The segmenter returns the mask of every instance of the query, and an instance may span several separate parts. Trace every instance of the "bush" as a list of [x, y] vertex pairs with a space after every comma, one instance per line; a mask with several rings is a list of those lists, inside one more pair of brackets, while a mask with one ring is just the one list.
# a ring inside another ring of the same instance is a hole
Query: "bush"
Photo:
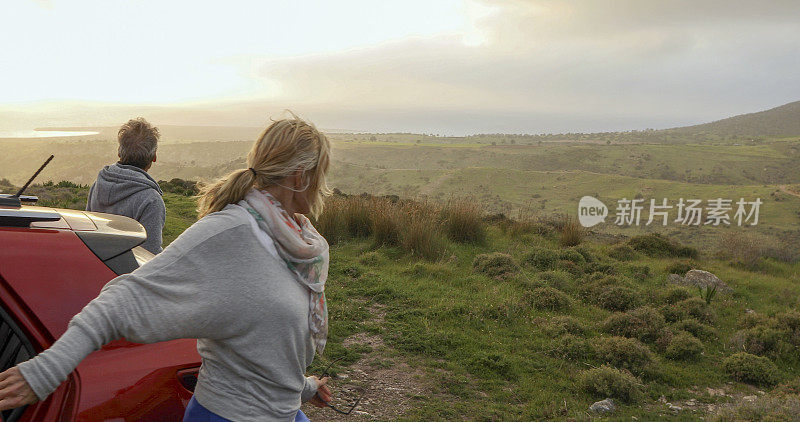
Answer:
[[321, 215], [313, 221], [313, 225], [324, 238], [332, 245], [344, 240], [349, 237], [349, 234], [342, 210], [344, 207], [344, 198], [337, 196], [326, 197], [324, 210]]
[[771, 325], [773, 322], [773, 320], [767, 316], [763, 314], [754, 312], [749, 312], [744, 315], [739, 323], [740, 326], [744, 328], [752, 328], [761, 325]]
[[689, 262], [683, 261], [677, 261], [668, 265], [665, 270], [669, 274], [678, 274], [683, 276], [689, 271], [694, 268]]
[[519, 267], [510, 255], [497, 252], [487, 254], [481, 254], [476, 256], [473, 262], [473, 269], [477, 272], [481, 273], [493, 278], [502, 279], [511, 276], [517, 272]]
[[578, 376], [578, 384], [582, 390], [590, 394], [596, 398], [604, 398], [611, 397], [629, 403], [638, 401], [642, 395], [639, 385], [641, 384], [633, 375], [626, 371], [621, 371], [615, 368], [604, 365], [598, 368], [595, 368], [584, 371]]
[[659, 332], [665, 326], [665, 321], [663, 317], [659, 312], [652, 308], [647, 306], [643, 306], [632, 310], [626, 313], [619, 312], [611, 315], [603, 322], [603, 330], [610, 334], [638, 339], [645, 342], [654, 342], [658, 336]]
[[372, 220], [371, 229], [376, 246], [397, 246], [401, 245], [401, 224], [406, 220], [403, 216], [398, 206], [387, 200], [378, 200], [373, 205]]
[[694, 248], [682, 246], [668, 239], [657, 233], [642, 235], [632, 237], [627, 243], [631, 247], [635, 250], [652, 257], [676, 257], [695, 258], [699, 256], [699, 252]]
[[526, 301], [532, 305], [537, 309], [542, 310], [558, 311], [568, 309], [571, 304], [570, 298], [564, 293], [554, 288], [548, 286], [534, 289], [525, 293]]
[[567, 261], [576, 264], [583, 264], [587, 261], [581, 253], [574, 249], [564, 249], [559, 252], [559, 259], [563, 261]]
[[704, 351], [704, 348], [702, 342], [687, 332], [678, 332], [672, 339], [669, 345], [666, 349], [665, 356], [674, 360], [691, 360], [699, 358]]
[[781, 332], [772, 328], [764, 326], [757, 326], [755, 327], [737, 331], [731, 339], [731, 345], [735, 350], [761, 356], [771, 354], [776, 356], [780, 351]]
[[563, 246], [576, 246], [581, 243], [586, 234], [586, 230], [585, 229], [576, 218], [570, 217], [566, 217], [560, 230], [560, 244]]
[[693, 318], [685, 319], [678, 322], [673, 325], [674, 330], [685, 331], [693, 335], [698, 338], [705, 340], [711, 340], [718, 337], [718, 332], [712, 327], [702, 323]]
[[796, 393], [788, 395], [771, 395], [757, 396], [755, 400], [751, 401], [741, 401], [729, 407], [722, 407], [716, 415], [711, 420], [714, 422], [730, 422], [753, 421], [775, 422], [782, 421], [797, 421], [797, 415], [800, 415], [800, 397]]
[[571, 334], [566, 334], [555, 341], [555, 348], [550, 352], [553, 356], [568, 360], [577, 361], [592, 359], [595, 353], [593, 346], [589, 341]]
[[691, 297], [691, 298], [683, 300], [671, 305], [665, 305], [659, 309], [667, 322], [676, 322], [690, 317], [712, 325], [715, 319], [715, 314], [704, 300], [698, 297]]
[[764, 245], [771, 241], [768, 237], [754, 233], [740, 232], [724, 233], [720, 239], [717, 255], [722, 258], [729, 259], [735, 263], [751, 270], [759, 267], [763, 259], [766, 249]]
[[599, 289], [594, 300], [596, 304], [604, 309], [612, 311], [625, 311], [638, 305], [639, 299], [636, 293], [631, 289], [624, 286], [617, 285]]
[[694, 296], [694, 295], [691, 291], [684, 287], [675, 287], [673, 286], [666, 291], [663, 295], [662, 301], [669, 304], [674, 304], [681, 301], [688, 299]]
[[[185, 196], [193, 196], [199, 194], [199, 189], [196, 181], [186, 180], [178, 178], [174, 178], [169, 181], [159, 180], [158, 183], [163, 192], [167, 192]], [[58, 187], [80, 187], [80, 185], [75, 185], [74, 183], [62, 181], [55, 185]]]
[[605, 363], [619, 368], [623, 368], [635, 373], [640, 374], [655, 361], [652, 353], [649, 348], [638, 340], [624, 337], [613, 336], [600, 338], [595, 341], [595, 347], [597, 358]]
[[482, 212], [478, 201], [466, 199], [459, 199], [457, 200], [451, 200], [441, 211], [445, 231], [450, 239], [457, 242], [465, 243], [484, 244], [486, 239], [486, 230], [485, 223], [482, 217]]
[[543, 329], [546, 334], [553, 337], [564, 334], [583, 335], [587, 332], [586, 326], [579, 320], [570, 316], [559, 316], [552, 318], [544, 325]]
[[796, 310], [790, 310], [776, 315], [776, 328], [784, 332], [784, 340], [788, 343], [796, 347], [800, 347], [800, 311]]
[[558, 254], [553, 250], [539, 247], [535, 247], [523, 257], [523, 263], [541, 271], [549, 270], [554, 268], [558, 261]]
[[344, 208], [342, 209], [344, 221], [350, 236], [356, 238], [368, 237], [371, 233], [372, 217], [372, 209], [369, 205], [368, 200], [354, 196], [346, 197]]
[[574, 250], [581, 254], [583, 257], [585, 262], [589, 263], [596, 262], [596, 257], [586, 248], [582, 246], [578, 246], [580, 247], [575, 247]]
[[722, 364], [725, 372], [735, 380], [755, 385], [772, 386], [776, 384], [779, 380], [779, 373], [777, 368], [768, 358], [758, 356], [744, 352], [740, 352], [730, 356], [725, 359]]
[[401, 244], [404, 249], [413, 255], [419, 256], [429, 260], [439, 260], [444, 254], [447, 247], [447, 242], [437, 223], [431, 219], [427, 219], [418, 215], [417, 218], [411, 218], [401, 234]]
[[632, 247], [625, 245], [618, 245], [609, 250], [608, 256], [619, 261], [627, 261], [632, 260], [636, 258], [636, 253]]
[[560, 290], [565, 290], [569, 289], [572, 281], [570, 275], [565, 272], [561, 271], [546, 271], [538, 274], [538, 279], [547, 284]]

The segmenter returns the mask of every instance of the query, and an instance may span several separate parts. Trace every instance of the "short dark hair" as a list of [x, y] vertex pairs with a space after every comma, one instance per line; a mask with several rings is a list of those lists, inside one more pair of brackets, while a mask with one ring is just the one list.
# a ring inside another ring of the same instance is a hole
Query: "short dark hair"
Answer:
[[118, 132], [118, 141], [119, 143], [118, 152], [121, 164], [132, 165], [144, 169], [150, 164], [155, 156], [160, 135], [158, 128], [153, 126], [142, 117], [138, 117], [130, 120], [121, 126]]

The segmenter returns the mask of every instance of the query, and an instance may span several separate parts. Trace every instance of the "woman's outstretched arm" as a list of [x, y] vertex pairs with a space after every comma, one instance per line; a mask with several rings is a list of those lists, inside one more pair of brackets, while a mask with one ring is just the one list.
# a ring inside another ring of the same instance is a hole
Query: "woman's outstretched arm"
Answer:
[[225, 253], [224, 236], [201, 237], [201, 241], [179, 241], [134, 272], [113, 279], [102, 289], [100, 294], [71, 319], [67, 330], [51, 347], [35, 357], [0, 374], [0, 410], [12, 408], [44, 399], [58, 387], [87, 355], [109, 342], [123, 337], [133, 342], [150, 343], [181, 338], [213, 338], [218, 335], [227, 335], [224, 327], [230, 324], [231, 315], [224, 308], [231, 296], [219, 295], [226, 290], [219, 282], [230, 276], [230, 257]]

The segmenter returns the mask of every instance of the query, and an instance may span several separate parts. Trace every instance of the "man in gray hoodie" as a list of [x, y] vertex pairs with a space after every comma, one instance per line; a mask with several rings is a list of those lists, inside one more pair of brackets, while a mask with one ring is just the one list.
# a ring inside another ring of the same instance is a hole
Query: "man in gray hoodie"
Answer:
[[86, 210], [126, 216], [135, 219], [146, 229], [147, 239], [142, 246], [155, 255], [162, 251], [162, 232], [165, 222], [166, 212], [161, 190], [157, 183], [147, 172], [156, 160], [157, 145], [160, 135], [159, 130], [140, 117], [130, 120], [121, 126], [118, 133], [118, 150], [119, 162], [106, 166], [100, 171], [96, 182], [91, 186], [87, 200]]

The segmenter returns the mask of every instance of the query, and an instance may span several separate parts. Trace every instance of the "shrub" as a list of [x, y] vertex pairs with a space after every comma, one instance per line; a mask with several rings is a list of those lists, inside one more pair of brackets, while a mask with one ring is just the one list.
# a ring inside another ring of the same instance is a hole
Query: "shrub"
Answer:
[[800, 311], [796, 310], [790, 310], [776, 315], [776, 321], [777, 319], [776, 327], [784, 332], [784, 340], [788, 343], [793, 345], [796, 347], [800, 347]]
[[744, 315], [740, 321], [739, 325], [744, 328], [752, 328], [761, 325], [771, 325], [773, 322], [773, 320], [767, 316], [763, 314], [755, 312], [749, 312]]
[[686, 274], [689, 271], [695, 267], [688, 262], [684, 261], [677, 261], [668, 265], [665, 270], [669, 274], [678, 274], [682, 276]]
[[613, 336], [600, 338], [595, 341], [595, 348], [597, 357], [603, 362], [619, 368], [623, 368], [635, 373], [641, 374], [645, 368], [654, 363], [654, 358], [649, 348], [638, 340], [624, 337]]
[[563, 246], [576, 246], [581, 243], [586, 234], [585, 228], [580, 223], [577, 219], [568, 216], [564, 221], [560, 231], [560, 244]]
[[756, 385], [771, 386], [776, 384], [779, 380], [779, 373], [777, 368], [768, 358], [754, 355], [744, 352], [740, 352], [725, 358], [722, 364], [725, 372], [735, 380]]
[[796, 393], [789, 395], [771, 395], [757, 396], [755, 400], [751, 401], [747, 401], [743, 400], [730, 406], [722, 407], [717, 414], [713, 415], [712, 422], [730, 422], [753, 421], [775, 422], [782, 421], [797, 421], [797, 415], [800, 415], [800, 397]]
[[695, 258], [700, 255], [697, 250], [690, 247], [682, 246], [668, 239], [657, 233], [651, 233], [653, 234], [641, 235], [633, 237], [626, 243], [635, 250], [652, 257], [678, 257]]
[[324, 210], [321, 215], [313, 221], [313, 224], [320, 234], [332, 245], [344, 240], [349, 237], [349, 233], [343, 213], [341, 211], [344, 206], [344, 198], [337, 196], [326, 197]]
[[405, 219], [400, 210], [399, 206], [387, 200], [378, 200], [373, 203], [372, 222], [371, 229], [376, 246], [399, 246], [401, 243], [401, 226]]
[[562, 271], [546, 271], [538, 274], [538, 278], [543, 282], [547, 284], [560, 290], [566, 290], [570, 288], [571, 280], [572, 282], [570, 275]]
[[510, 255], [497, 252], [487, 254], [481, 254], [476, 256], [473, 262], [473, 266], [474, 270], [493, 278], [506, 278], [514, 274], [518, 271], [519, 267]]
[[680, 331], [685, 331], [703, 340], [709, 340], [717, 338], [718, 334], [714, 328], [708, 325], [702, 323], [692, 318], [685, 319], [673, 324], [673, 329]]
[[482, 216], [482, 211], [477, 201], [466, 199], [459, 199], [448, 202], [441, 212], [445, 231], [450, 239], [457, 242], [466, 243], [483, 244], [486, 239], [486, 228]]
[[563, 261], [567, 261], [576, 264], [585, 264], [586, 260], [583, 255], [574, 249], [564, 249], [559, 252], [559, 259]]
[[663, 295], [663, 302], [670, 304], [674, 304], [681, 301], [691, 298], [693, 295], [691, 291], [684, 287], [670, 287]]
[[632, 247], [625, 245], [618, 245], [609, 250], [608, 256], [619, 261], [628, 261], [636, 258], [636, 253]]
[[571, 334], [566, 334], [555, 341], [555, 348], [550, 353], [554, 356], [564, 359], [576, 361], [590, 359], [594, 357], [595, 352], [591, 343], [587, 340]]
[[753, 233], [739, 232], [726, 233], [721, 236], [717, 254], [722, 258], [729, 259], [735, 263], [749, 269], [756, 269], [761, 263], [764, 255], [765, 249], [763, 245], [768, 244], [769, 239], [765, 236]]
[[567, 272], [575, 276], [580, 276], [583, 272], [580, 266], [572, 261], [560, 260], [558, 263], [556, 268]]
[[585, 325], [579, 320], [570, 316], [557, 316], [550, 319], [543, 327], [545, 333], [553, 337], [564, 334], [582, 335], [586, 333], [587, 329]]
[[611, 315], [603, 322], [603, 330], [610, 334], [638, 339], [645, 342], [654, 342], [665, 323], [663, 316], [653, 308], [647, 306], [643, 306], [632, 310], [626, 313], [619, 312]]
[[629, 403], [638, 401], [643, 396], [639, 387], [641, 383], [629, 372], [604, 365], [598, 368], [595, 368], [584, 371], [578, 376], [578, 384], [582, 390], [597, 398], [603, 398], [610, 397]]
[[[169, 181], [159, 180], [158, 183], [163, 192], [173, 193], [185, 196], [193, 196], [199, 194], [199, 189], [196, 181], [186, 180], [178, 178], [174, 178]], [[75, 185], [73, 182], [62, 181], [55, 185], [57, 187], [80, 187], [80, 185]]]
[[548, 286], [534, 289], [525, 293], [526, 301], [532, 305], [537, 309], [555, 311], [568, 309], [571, 304], [570, 298], [564, 293], [554, 288]]
[[350, 196], [345, 199], [345, 204], [342, 210], [343, 216], [349, 235], [355, 238], [367, 237], [371, 234], [372, 216], [371, 208], [368, 200], [355, 196]]
[[597, 305], [607, 310], [614, 311], [624, 311], [633, 308], [639, 303], [639, 299], [636, 293], [631, 289], [624, 286], [617, 285], [599, 289], [594, 300]]
[[443, 256], [446, 250], [447, 244], [446, 240], [435, 221], [419, 217], [421, 218], [411, 218], [401, 234], [401, 241], [402, 247], [413, 255], [419, 256], [429, 260], [438, 260]]
[[586, 271], [590, 273], [597, 273], [609, 275], [613, 275], [618, 273], [616, 266], [612, 264], [595, 262], [592, 262], [587, 265]]
[[676, 322], [691, 317], [708, 324], [713, 324], [715, 318], [715, 314], [704, 300], [698, 297], [693, 297], [680, 301], [674, 304], [664, 306], [659, 309], [667, 322]]
[[549, 270], [554, 268], [558, 261], [558, 255], [554, 250], [538, 247], [530, 251], [523, 259], [523, 263], [529, 265], [538, 270], [541, 271]]
[[704, 351], [702, 342], [687, 332], [678, 332], [672, 339], [669, 345], [666, 349], [665, 356], [671, 359], [678, 360], [691, 360], [696, 359], [701, 356]]
[[757, 326], [755, 327], [737, 331], [731, 339], [731, 346], [738, 351], [743, 351], [751, 354], [758, 355], [776, 354], [779, 353], [781, 334], [780, 332], [772, 328], [764, 326]]
[[583, 257], [585, 262], [589, 263], [596, 262], [596, 258], [587, 248], [580, 246], [579, 247], [575, 247], [574, 250], [581, 254]]

